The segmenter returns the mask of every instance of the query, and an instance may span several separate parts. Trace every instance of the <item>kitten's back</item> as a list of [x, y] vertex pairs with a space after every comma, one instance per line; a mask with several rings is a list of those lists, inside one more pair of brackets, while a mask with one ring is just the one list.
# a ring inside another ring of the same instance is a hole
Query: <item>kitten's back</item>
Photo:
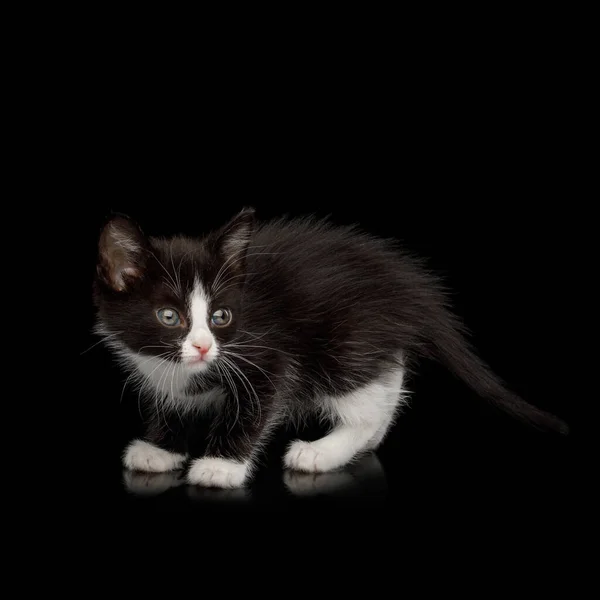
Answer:
[[515, 417], [541, 428], [567, 433], [569, 428], [562, 420], [525, 402], [508, 389], [467, 343], [465, 327], [451, 311], [446, 290], [440, 279], [425, 268], [424, 262], [389, 240], [378, 239], [351, 227], [340, 227], [310, 218], [294, 220], [278, 220], [262, 225], [256, 230], [248, 256], [248, 286], [250, 319], [265, 327], [275, 316], [284, 344], [304, 357], [307, 365], [326, 364], [334, 375], [342, 368], [352, 368], [356, 379], [362, 382], [396, 364], [399, 355], [406, 361], [413, 357], [433, 358], [443, 364], [478, 394]]

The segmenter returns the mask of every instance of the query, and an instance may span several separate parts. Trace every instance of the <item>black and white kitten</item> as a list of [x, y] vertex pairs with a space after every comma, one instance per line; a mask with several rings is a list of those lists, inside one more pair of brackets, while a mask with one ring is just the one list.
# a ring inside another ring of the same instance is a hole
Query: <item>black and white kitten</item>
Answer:
[[308, 218], [257, 223], [253, 209], [244, 209], [224, 226], [199, 240], [179, 236], [168, 240], [146, 237], [135, 223], [125, 216], [112, 217], [100, 234], [95, 299], [98, 310], [98, 332], [120, 359], [145, 396], [148, 413], [145, 438], [132, 441], [122, 456], [128, 469], [159, 472], [183, 468], [190, 458], [187, 479], [192, 484], [236, 488], [248, 482], [264, 441], [276, 425], [313, 413], [331, 424], [329, 433], [315, 442], [295, 441], [290, 444], [284, 458], [285, 467], [308, 472], [323, 472], [339, 468], [382, 443], [405, 398], [404, 382], [414, 357], [436, 358], [480, 395], [519, 418], [541, 428], [567, 433], [565, 422], [526, 403], [509, 391], [467, 345], [460, 323], [449, 310], [441, 284], [419, 262], [388, 241], [377, 239], [348, 227], [338, 227]]

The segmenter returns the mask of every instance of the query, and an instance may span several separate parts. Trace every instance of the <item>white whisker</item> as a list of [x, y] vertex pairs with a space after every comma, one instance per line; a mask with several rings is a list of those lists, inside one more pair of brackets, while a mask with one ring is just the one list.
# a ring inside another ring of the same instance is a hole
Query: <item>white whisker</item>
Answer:
[[223, 270], [227, 268], [229, 261], [238, 256], [241, 252], [247, 253], [248, 250], [256, 248], [261, 248], [266, 246], [264, 245], [248, 245], [232, 253], [230, 257], [226, 260], [219, 270], [213, 281], [213, 287], [217, 285], [219, 280], [223, 273]]
[[171, 274], [170, 274], [166, 268], [158, 258], [152, 251], [148, 250], [149, 252], [155, 259], [161, 267], [165, 272], [169, 278], [174, 287], [172, 288], [175, 292], [177, 296], [177, 285]]
[[175, 286], [178, 291], [178, 295], [181, 295], [182, 290], [179, 281], [177, 277], [177, 271], [176, 271], [173, 259], [172, 245], [171, 247], [170, 245], [169, 250], [170, 261], [173, 269], [173, 273], [175, 274]]
[[248, 273], [246, 272], [241, 274], [235, 275], [219, 283], [218, 287], [215, 288], [214, 283], [211, 289], [214, 296], [215, 295], [222, 294], [226, 290], [234, 287], [239, 286], [239, 283], [235, 283], [228, 286], [226, 284], [234, 280], [243, 277], [247, 277], [248, 275], [252, 275], [255, 273]]
[[[122, 403], [124, 394], [129, 381], [129, 380], [133, 378], [137, 385], [138, 389], [138, 412], [142, 418], [141, 405], [141, 397], [142, 391], [144, 391], [148, 384], [141, 372], [135, 367], [125, 381], [120, 397], [120, 403]], [[150, 356], [139, 362], [140, 366], [156, 358], [160, 359], [164, 356], [168, 356], [169, 352], [165, 352], [157, 356]]]
[[236, 417], [234, 421], [229, 430], [230, 433], [239, 419], [240, 409], [239, 397], [238, 392], [233, 379], [230, 374], [227, 370], [225, 364], [223, 364], [223, 374], [231, 388], [231, 391], [234, 396], [236, 403]]
[[92, 349], [98, 345], [103, 343], [104, 342], [108, 339], [110, 339], [123, 333], [122, 331], [118, 331], [120, 332], [115, 332], [107, 335], [105, 334], [102, 335], [102, 339], [95, 343], [91, 346], [82, 352], [81, 351], [80, 356], [88, 352]]
[[[164, 363], [169, 363], [169, 358], [155, 357], [153, 358], [158, 358], [159, 362], [149, 374], [144, 376], [146, 379], [144, 387], [140, 389], [140, 393], [148, 387], [152, 390], [152, 374], [160, 367], [164, 365]], [[158, 386], [163, 376], [159, 380], [158, 385], [154, 388], [155, 406], [158, 415], [159, 413], [158, 391]], [[166, 352], [163, 356], [169, 356], [172, 352]], [[138, 399], [139, 401], [139, 394]], [[164, 418], [164, 412], [163, 415]]]
[[250, 336], [255, 339], [260, 339], [266, 335], [267, 335], [275, 328], [274, 324], [271, 328], [262, 334], [261, 335], [257, 335], [247, 331], [246, 330], [238, 329], [239, 332]]
[[[244, 377], [250, 386], [250, 390], [244, 381], [240, 376], [240, 370], [235, 364], [225, 357], [221, 357], [224, 362], [228, 365], [231, 371], [238, 379], [242, 384], [248, 394], [250, 402], [254, 404], [251, 392], [251, 389], [256, 399], [258, 411], [258, 417], [260, 420], [260, 401], [256, 392], [250, 383], [247, 377]], [[238, 402], [238, 408], [239, 406], [239, 400]], [[239, 414], [239, 408], [238, 411]]]
[[[249, 253], [245, 254], [244, 256], [238, 257], [236, 255], [245, 250], [239, 250], [227, 259], [218, 274], [213, 283], [212, 289], [218, 285], [219, 280], [219, 276], [222, 270], [227, 266], [227, 269], [223, 273], [223, 275], [234, 265], [246, 258], [253, 256], [266, 255], [276, 255], [281, 254], [275, 252], [271, 253], [267, 252]], [[228, 264], [232, 258], [236, 258], [235, 262]]]
[[137, 352], [139, 355], [144, 349], [148, 348], [151, 348], [160, 349], [164, 350], [164, 346], [147, 345], [140, 348]]
[[177, 408], [177, 403], [175, 399], [175, 395], [174, 391], [173, 384], [177, 369], [182, 368], [181, 365], [174, 361], [171, 376], [171, 402], [176, 413], [182, 425], [183, 425], [183, 421], [181, 416]]
[[[260, 400], [254, 388], [248, 379], [245, 375], [239, 368], [239, 367], [227, 358], [222, 356], [222, 360], [227, 364], [232, 371], [238, 378], [246, 390], [249, 396], [249, 399], [252, 401], [251, 391], [256, 399], [258, 412], [257, 419], [259, 423], [260, 421], [261, 411]], [[248, 383], [248, 387], [244, 381], [244, 379]]]
[[272, 380], [268, 377], [268, 373], [269, 375], [276, 375], [263, 369], [248, 359], [239, 354], [227, 350], [223, 350], [223, 354], [230, 355], [245, 361], [263, 373], [271, 383], [275, 387], [276, 387]]
[[232, 255], [223, 263], [213, 281], [212, 289], [219, 285], [218, 284], [222, 275], [225, 271], [223, 270], [228, 268], [228, 264], [233, 258], [237, 258], [240, 253], [247, 253], [247, 246], [232, 253]]
[[296, 356], [295, 354], [284, 351], [279, 349], [266, 346], [251, 345], [249, 344], [227, 343], [226, 348], [260, 348], [282, 353], [291, 356]]
[[[159, 401], [162, 409], [163, 418], [165, 422], [166, 427], [170, 430], [165, 414], [165, 406], [167, 397], [167, 393], [165, 392], [165, 388], [168, 378], [168, 374], [172, 365], [167, 363], [167, 366], [164, 370], [159, 379], [157, 386], [157, 395], [156, 402], [158, 405]], [[158, 390], [160, 387], [160, 397], [158, 394]]]
[[192, 251], [187, 251], [180, 259], [176, 275], [177, 280], [179, 284], [181, 290], [181, 269], [183, 262], [191, 252]]

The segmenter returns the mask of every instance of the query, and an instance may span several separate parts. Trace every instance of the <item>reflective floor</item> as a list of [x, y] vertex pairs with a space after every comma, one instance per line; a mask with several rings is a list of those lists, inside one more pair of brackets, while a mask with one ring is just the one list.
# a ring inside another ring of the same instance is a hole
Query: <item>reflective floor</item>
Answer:
[[375, 453], [369, 453], [344, 469], [335, 472], [319, 474], [309, 474], [286, 470], [271, 470], [262, 474], [246, 488], [229, 490], [199, 487], [187, 484], [184, 470], [168, 473], [149, 473], [135, 472], [123, 469], [121, 475], [121, 483], [124, 500], [142, 508], [148, 506], [155, 508], [179, 508], [201, 504], [246, 505], [256, 508], [263, 504], [272, 507], [274, 500], [279, 507], [295, 500], [308, 499], [341, 502], [384, 503], [388, 490], [386, 476], [381, 462]]

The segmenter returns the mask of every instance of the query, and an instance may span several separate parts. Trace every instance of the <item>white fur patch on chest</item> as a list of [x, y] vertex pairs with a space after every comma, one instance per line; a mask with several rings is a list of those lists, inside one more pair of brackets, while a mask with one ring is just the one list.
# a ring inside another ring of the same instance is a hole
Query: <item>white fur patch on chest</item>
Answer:
[[151, 387], [161, 395], [165, 395], [169, 394], [173, 397], [177, 397], [183, 394], [190, 381], [190, 374], [180, 365], [172, 361], [156, 357], [141, 356], [133, 353], [129, 353], [128, 358], [134, 363], [135, 367]]
[[219, 406], [226, 398], [226, 391], [219, 386], [211, 388], [199, 393], [190, 393], [186, 391], [190, 385], [193, 374], [181, 364], [158, 357], [140, 355], [121, 347], [118, 351], [124, 360], [133, 370], [141, 390], [160, 402], [166, 408], [172, 408], [178, 411], [204, 411], [213, 409]]

